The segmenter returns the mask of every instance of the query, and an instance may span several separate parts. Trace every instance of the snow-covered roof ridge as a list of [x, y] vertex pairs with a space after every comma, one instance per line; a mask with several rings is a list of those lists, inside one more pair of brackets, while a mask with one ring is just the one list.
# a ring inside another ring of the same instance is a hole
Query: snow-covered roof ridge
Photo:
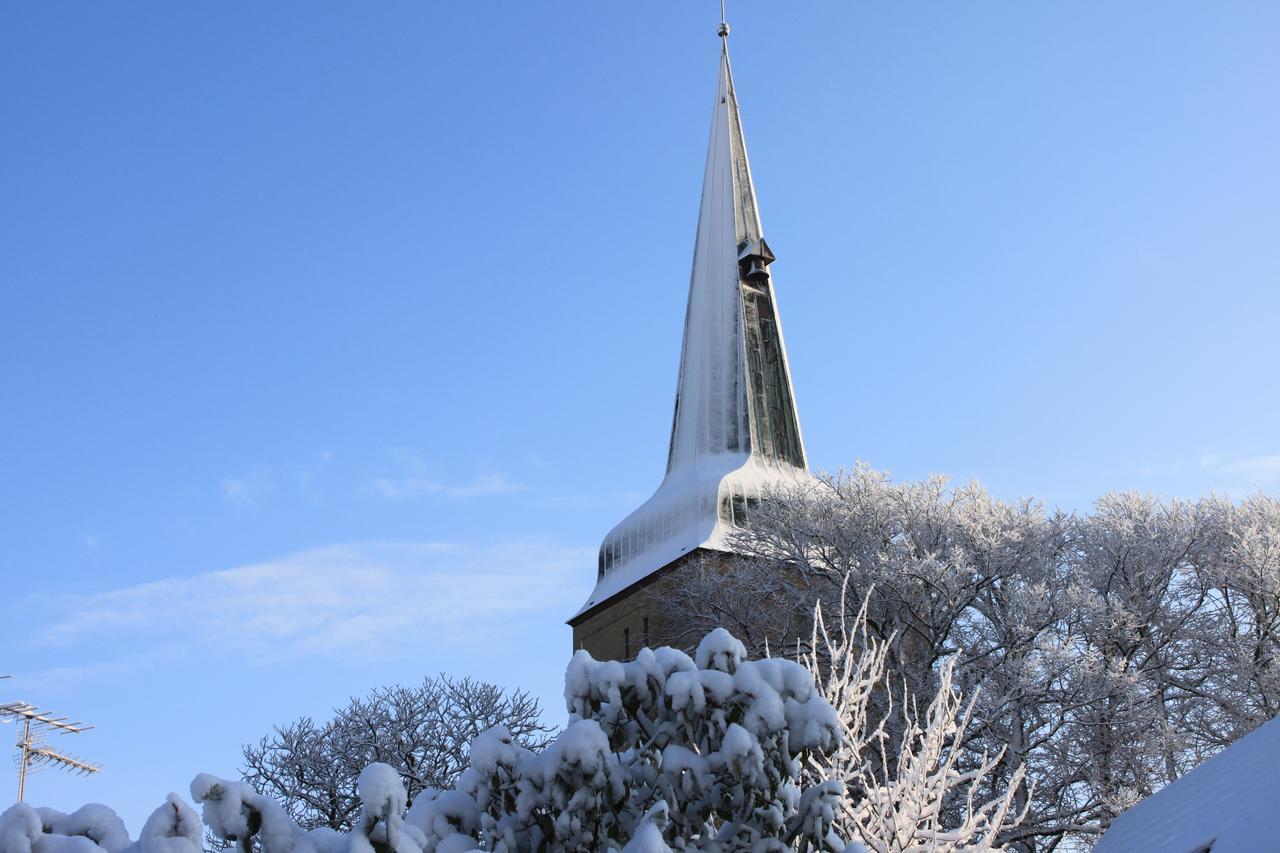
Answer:
[[722, 47], [702, 191], [666, 477], [654, 495], [610, 532], [600, 548], [597, 586], [578, 614], [585, 612], [696, 548], [725, 549], [725, 525], [741, 522], [742, 509], [774, 486], [791, 486], [809, 474], [769, 266], [775, 256], [764, 239], [726, 43]]
[[1255, 853], [1276, 849], [1280, 833], [1280, 717], [1268, 722], [1117, 817], [1094, 849], [1094, 853]]

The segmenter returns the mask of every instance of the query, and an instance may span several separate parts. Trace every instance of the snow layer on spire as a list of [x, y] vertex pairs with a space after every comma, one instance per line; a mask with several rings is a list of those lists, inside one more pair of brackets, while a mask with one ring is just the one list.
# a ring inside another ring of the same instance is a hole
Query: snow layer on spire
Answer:
[[600, 604], [697, 547], [725, 550], [728, 525], [743, 524], [749, 506], [771, 487], [793, 484], [809, 476], [769, 268], [774, 256], [764, 241], [727, 50], [722, 51], [705, 171], [666, 477], [655, 494], [609, 533], [600, 550], [598, 584], [579, 614]]

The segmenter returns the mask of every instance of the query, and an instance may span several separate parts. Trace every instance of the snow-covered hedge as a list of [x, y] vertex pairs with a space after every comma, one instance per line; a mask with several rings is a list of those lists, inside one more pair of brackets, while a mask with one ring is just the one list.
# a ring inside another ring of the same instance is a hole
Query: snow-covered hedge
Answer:
[[[515, 744], [505, 728], [490, 729], [472, 744], [470, 765], [452, 791], [424, 791], [406, 812], [405, 789], [397, 771], [383, 764], [371, 764], [359, 778], [362, 818], [351, 834], [299, 828], [279, 804], [239, 782], [201, 774], [192, 781], [191, 796], [203, 809], [203, 822], [214, 836], [263, 853], [460, 853], [471, 850], [653, 853], [672, 849], [732, 851], [843, 850], [847, 845], [828, 837], [839, 783], [805, 781], [804, 766], [811, 755], [834, 748], [840, 737], [834, 709], [815, 689], [811, 675], [796, 662], [777, 659], [747, 661], [742, 644], [721, 629], [705, 638], [694, 658], [669, 648], [645, 650], [631, 662], [600, 662], [579, 651], [568, 667], [565, 694], [571, 720], [546, 750], [536, 753]], [[174, 794], [148, 821], [138, 841], [131, 840], [119, 818], [103, 806], [87, 806], [70, 815], [19, 804], [0, 815], [0, 853], [200, 853], [201, 825], [193, 810]]]
[[[200, 773], [190, 787], [209, 833], [245, 853], [568, 853], [704, 851], [708, 853], [850, 853], [923, 850], [988, 851], [1005, 819], [1009, 798], [976, 809], [969, 791], [969, 816], [955, 832], [943, 832], [937, 821], [944, 796], [980, 782], [982, 773], [957, 774], [946, 757], [957, 728], [955, 695], [930, 712], [927, 731], [913, 730], [903, 745], [907, 781], [875, 789], [863, 753], [875, 739], [865, 725], [866, 690], [883, 679], [883, 651], [864, 634], [860, 643], [830, 641], [831, 672], [819, 688], [810, 667], [784, 659], [747, 660], [743, 645], [722, 628], [704, 638], [693, 658], [672, 648], [644, 649], [633, 662], [597, 661], [580, 650], [569, 663], [564, 690], [570, 722], [544, 751], [519, 746], [503, 726], [486, 731], [471, 744], [469, 765], [451, 790], [424, 790], [409, 804], [400, 772], [384, 763], [370, 764], [358, 778], [361, 817], [350, 833], [300, 827], [279, 803], [242, 783]], [[0, 815], [0, 853], [201, 853], [202, 821], [179, 796], [171, 794], [132, 842], [119, 818], [103, 806], [87, 806], [69, 815], [19, 804]], [[856, 804], [844, 793], [846, 780], [859, 790]]]
[[202, 841], [202, 831], [199, 817], [177, 794], [170, 794], [164, 804], [154, 812], [146, 822], [137, 841], [132, 841], [121, 819], [110, 809], [103, 805], [89, 804], [67, 815], [49, 808], [34, 808], [19, 802], [0, 814], [0, 853], [162, 853], [200, 853]]

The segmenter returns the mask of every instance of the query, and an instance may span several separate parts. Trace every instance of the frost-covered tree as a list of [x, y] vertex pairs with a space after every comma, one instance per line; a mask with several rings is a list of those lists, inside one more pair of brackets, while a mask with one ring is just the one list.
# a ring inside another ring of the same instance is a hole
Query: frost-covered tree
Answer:
[[360, 817], [359, 778], [365, 768], [374, 763], [388, 764], [400, 773], [409, 803], [424, 789], [450, 788], [466, 765], [469, 745], [481, 732], [503, 725], [520, 745], [537, 749], [544, 745], [551, 730], [542, 724], [538, 702], [523, 691], [508, 692], [495, 685], [466, 678], [454, 679], [441, 675], [412, 687], [396, 686], [379, 688], [335, 711], [332, 719], [318, 723], [306, 717], [277, 727], [257, 743], [244, 746], [243, 779], [257, 792], [278, 799], [291, 819], [306, 829], [322, 827], [348, 832]]
[[[711, 567], [682, 573], [667, 605], [688, 621], [691, 637], [721, 623], [740, 633], [752, 654], [780, 644], [813, 653], [808, 618], [818, 600], [830, 614], [856, 615], [840, 608], [842, 582], [849, 577], [853, 603], [868, 595], [867, 632], [884, 647], [889, 682], [905, 685], [918, 707], [927, 707], [939, 689], [944, 662], [955, 656], [954, 684], [975, 703], [957, 767], [966, 772], [993, 755], [1002, 756], [988, 778], [989, 796], [1013, 788], [1015, 812], [1028, 809], [1025, 821], [1000, 836], [1014, 850], [1054, 850], [1070, 838], [1086, 845], [1119, 812], [1280, 711], [1280, 500], [1259, 494], [1237, 502], [1216, 495], [1195, 501], [1168, 501], [1131, 493], [1107, 494], [1087, 513], [1048, 512], [1036, 501], [999, 501], [975, 483], [954, 488], [941, 478], [895, 484], [883, 473], [859, 466], [791, 492], [766, 495], [735, 534], [734, 549], [743, 555], [728, 572]], [[889, 764], [910, 723], [887, 707], [885, 692], [871, 697], [871, 716], [885, 718]], [[1025, 767], [1025, 781], [1013, 784], [1019, 767]]]
[[1189, 715], [1188, 726], [1197, 745], [1206, 751], [1225, 746], [1280, 713], [1280, 501], [1259, 494], [1251, 496], [1238, 504], [1218, 497], [1211, 500], [1212, 517], [1210, 551], [1216, 558], [1203, 563], [1207, 618], [1201, 621], [1198, 646], [1205, 648], [1205, 659], [1197, 670], [1200, 680], [1189, 680], [1184, 690], [1197, 698], [1195, 711]]

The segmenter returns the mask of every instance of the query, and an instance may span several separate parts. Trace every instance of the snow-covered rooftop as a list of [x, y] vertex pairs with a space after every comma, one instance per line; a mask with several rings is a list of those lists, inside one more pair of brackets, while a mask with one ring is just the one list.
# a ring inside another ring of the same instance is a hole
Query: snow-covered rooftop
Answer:
[[600, 550], [597, 586], [577, 615], [584, 613], [697, 547], [724, 550], [726, 525], [741, 523], [744, 509], [772, 486], [787, 486], [809, 475], [769, 267], [774, 257], [763, 236], [726, 44], [722, 50], [700, 209], [666, 477], [654, 495], [606, 535]]
[[1273, 719], [1119, 816], [1095, 847], [1093, 853], [1257, 853], [1280, 850], [1280, 718]]

